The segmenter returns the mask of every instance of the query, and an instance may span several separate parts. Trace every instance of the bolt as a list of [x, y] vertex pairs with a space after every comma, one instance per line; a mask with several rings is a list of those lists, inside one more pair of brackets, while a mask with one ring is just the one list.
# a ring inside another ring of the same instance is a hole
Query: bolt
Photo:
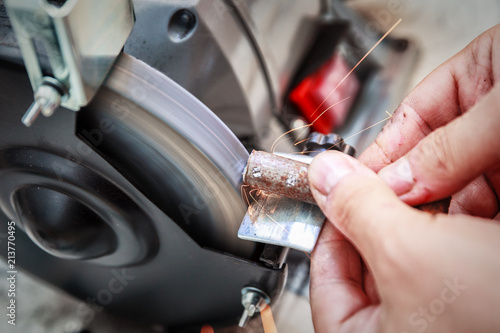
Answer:
[[61, 99], [61, 95], [60, 91], [51, 84], [46, 83], [48, 82], [43, 82], [37, 89], [34, 95], [34, 102], [27, 111], [23, 117], [22, 121], [27, 127], [31, 126], [40, 114], [42, 114], [46, 117], [50, 117], [60, 105]]
[[271, 301], [268, 295], [259, 289], [254, 287], [245, 287], [241, 290], [242, 298], [242, 304], [244, 308], [244, 312], [240, 319], [239, 323], [239, 327], [245, 327], [249, 320], [253, 317], [256, 312], [262, 311], [265, 307], [269, 305]]

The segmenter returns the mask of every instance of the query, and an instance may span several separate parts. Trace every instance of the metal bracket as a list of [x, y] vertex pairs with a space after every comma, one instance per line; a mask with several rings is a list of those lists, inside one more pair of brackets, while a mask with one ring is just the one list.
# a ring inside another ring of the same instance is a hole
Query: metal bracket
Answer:
[[[75, 112], [90, 102], [110, 71], [132, 29], [135, 19], [131, 0], [68, 0], [60, 7], [51, 4], [46, 0], [6, 0], [5, 5], [19, 45], [34, 93], [35, 100], [23, 118], [23, 123], [30, 127], [40, 113], [50, 117], [59, 105]], [[50, 76], [44, 76], [43, 71], [37, 51], [39, 47], [44, 47], [49, 60]]]
[[312, 252], [321, 231], [325, 218], [319, 207], [315, 205], [286, 197], [277, 196], [260, 191], [258, 194], [253, 195], [252, 201], [244, 218], [238, 232], [238, 237], [242, 239], [293, 248], [301, 251]]

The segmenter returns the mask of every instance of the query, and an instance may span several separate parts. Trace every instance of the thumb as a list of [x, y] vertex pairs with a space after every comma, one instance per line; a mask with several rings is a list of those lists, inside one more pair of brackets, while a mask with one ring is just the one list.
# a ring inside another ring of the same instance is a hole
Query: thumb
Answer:
[[444, 198], [456, 193], [480, 175], [499, 164], [500, 160], [500, 141], [498, 133], [500, 126], [500, 115], [497, 110], [500, 103], [500, 84], [497, 84], [491, 91], [466, 113], [444, 126], [436, 130], [423, 139], [403, 157], [379, 171], [379, 176], [399, 195], [402, 200], [411, 205], [415, 205]]
[[414, 227], [415, 221], [425, 219], [427, 215], [404, 204], [386, 184], [370, 169], [355, 159], [340, 152], [328, 151], [317, 155], [309, 167], [308, 172], [311, 190], [318, 204], [327, 217], [355, 246], [363, 255], [368, 264], [374, 268], [375, 253], [380, 253], [380, 247], [387, 244], [388, 235], [401, 232], [406, 233]]

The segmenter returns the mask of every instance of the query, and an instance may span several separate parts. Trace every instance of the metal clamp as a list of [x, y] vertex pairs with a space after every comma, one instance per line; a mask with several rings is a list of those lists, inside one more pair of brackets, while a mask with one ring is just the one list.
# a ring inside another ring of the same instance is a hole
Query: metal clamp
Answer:
[[[50, 3], [46, 0], [6, 0], [5, 4], [9, 18], [14, 29], [34, 93], [35, 101], [28, 110], [22, 120], [27, 127], [31, 126], [40, 113], [46, 116], [51, 116], [57, 107], [62, 106], [70, 110], [76, 111], [89, 103], [105, 79], [131, 31], [135, 20], [131, 0], [76, 0], [58, 1], [64, 4], [60, 7]], [[45, 49], [50, 68], [42, 68], [39, 56], [41, 46]], [[51, 73], [44, 77], [44, 72]]]

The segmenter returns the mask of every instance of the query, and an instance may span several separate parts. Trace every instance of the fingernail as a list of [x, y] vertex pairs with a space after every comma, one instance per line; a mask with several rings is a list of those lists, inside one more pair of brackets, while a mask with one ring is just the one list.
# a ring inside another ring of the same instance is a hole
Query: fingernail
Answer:
[[411, 168], [410, 163], [407, 157], [403, 157], [394, 163], [387, 166], [379, 171], [378, 175], [389, 185], [398, 196], [402, 195], [411, 191], [415, 183], [415, 182]]
[[326, 197], [337, 183], [344, 177], [354, 171], [346, 156], [339, 152], [329, 152], [318, 155], [312, 162], [308, 172], [311, 185], [316, 195], [320, 195]]

